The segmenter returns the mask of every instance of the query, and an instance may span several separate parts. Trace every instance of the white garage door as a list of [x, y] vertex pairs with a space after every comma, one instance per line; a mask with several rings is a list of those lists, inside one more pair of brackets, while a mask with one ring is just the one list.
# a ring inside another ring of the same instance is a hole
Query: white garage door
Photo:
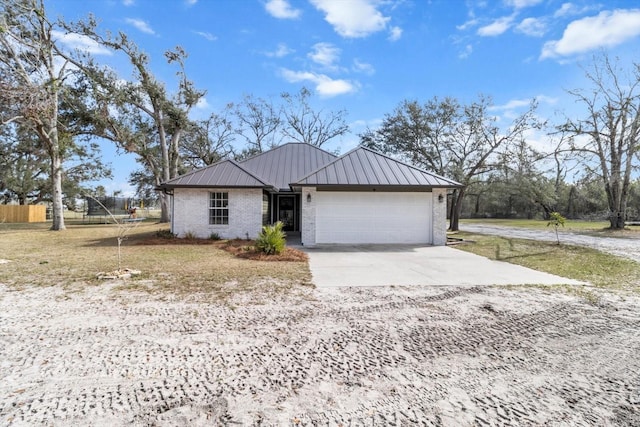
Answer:
[[432, 243], [432, 193], [374, 192], [316, 192], [316, 243]]

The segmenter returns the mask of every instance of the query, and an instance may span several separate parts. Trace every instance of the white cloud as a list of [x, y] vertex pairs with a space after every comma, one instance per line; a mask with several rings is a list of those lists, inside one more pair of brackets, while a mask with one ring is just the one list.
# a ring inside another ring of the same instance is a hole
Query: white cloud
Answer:
[[566, 16], [583, 14], [590, 11], [598, 9], [598, 5], [590, 5], [579, 7], [572, 3], [563, 3], [559, 9], [555, 11], [553, 16], [557, 18]]
[[123, 0], [122, 3], [123, 5], [129, 7], [127, 6], [131, 6], [135, 4], [135, 0]]
[[294, 52], [294, 50], [290, 49], [286, 44], [282, 43], [280, 43], [275, 51], [267, 52], [264, 54], [269, 57], [281, 58], [286, 56]]
[[465, 59], [469, 57], [473, 51], [473, 47], [471, 44], [467, 44], [462, 52], [459, 53], [458, 56], [461, 59]]
[[582, 53], [599, 48], [615, 46], [640, 35], [640, 9], [604, 11], [596, 16], [583, 18], [572, 22], [567, 26], [560, 40], [549, 41], [544, 44], [540, 58], [542, 59], [565, 56]]
[[148, 23], [142, 20], [138, 19], [130, 18], [126, 18], [125, 21], [126, 22], [131, 25], [138, 29], [140, 31], [149, 34], [155, 34], [155, 31], [152, 29]]
[[196, 4], [199, 1], [197, 0], [185, 0], [185, 4], [188, 6], [192, 6]]
[[505, 17], [499, 18], [490, 24], [479, 28], [477, 34], [481, 36], [497, 36], [502, 34], [508, 30], [511, 26], [513, 21], [513, 16], [509, 16]]
[[463, 31], [471, 27], [478, 25], [478, 21], [479, 22], [477, 18], [473, 18], [460, 25], [456, 26], [456, 29]]
[[[494, 105], [488, 108], [493, 111], [509, 111], [521, 109], [525, 107], [529, 107], [531, 103], [532, 99], [513, 99], [502, 105]], [[539, 95], [534, 98], [540, 104], [547, 104], [552, 105], [557, 103], [558, 99], [544, 95]]]
[[295, 9], [289, 4], [288, 0], [270, 0], [265, 3], [265, 8], [268, 13], [272, 16], [279, 19], [297, 19], [302, 13], [300, 9]]
[[198, 101], [195, 106], [196, 109], [205, 110], [210, 109], [211, 106], [210, 105], [205, 97], [201, 97]]
[[488, 108], [491, 111], [503, 111], [512, 110], [524, 107], [530, 105], [531, 101], [530, 99], [516, 99], [508, 101], [506, 104], [500, 105], [494, 105]]
[[520, 9], [533, 6], [538, 4], [543, 0], [506, 0], [505, 2], [508, 6], [512, 6], [516, 9]]
[[399, 27], [395, 26], [390, 28], [390, 34], [388, 38], [391, 41], [395, 41], [399, 40], [402, 36], [403, 30]]
[[546, 104], [553, 105], [557, 103], [558, 102], [558, 98], [551, 97], [544, 95], [537, 95], [535, 99], [540, 103], [544, 103]]
[[318, 64], [322, 65], [326, 67], [331, 68], [335, 66], [336, 61], [338, 61], [341, 50], [333, 45], [329, 43], [320, 42], [313, 46], [313, 51], [307, 55], [311, 60]]
[[544, 35], [546, 31], [547, 27], [546, 23], [542, 19], [534, 18], [524, 18], [515, 28], [515, 30], [526, 35], [536, 37], [540, 37]]
[[66, 34], [62, 32], [53, 30], [52, 34], [55, 38], [68, 48], [72, 50], [76, 49], [85, 52], [95, 55], [113, 55], [112, 51], [87, 37], [83, 35], [72, 33], [68, 33]]
[[373, 75], [375, 72], [375, 68], [370, 64], [362, 62], [358, 59], [354, 59], [352, 69], [356, 72], [363, 73], [369, 75]]
[[468, 12], [468, 20], [464, 23], [455, 27], [459, 30], [462, 31], [466, 30], [471, 27], [475, 27], [479, 22], [474, 11], [475, 10], [470, 9]]
[[319, 10], [325, 13], [325, 20], [332, 25], [335, 31], [343, 37], [352, 38], [356, 38], [365, 37], [385, 29], [390, 18], [384, 16], [381, 12], [376, 9], [377, 0], [351, 0], [347, 2], [340, 0], [311, 0], [311, 3]]
[[211, 33], [207, 32], [198, 31], [194, 31], [194, 33], [204, 38], [209, 41], [213, 41], [217, 40], [217, 37]]
[[559, 9], [554, 13], [554, 17], [560, 17], [570, 15], [575, 13], [576, 9], [577, 9], [575, 5], [571, 3], [563, 3]]
[[308, 82], [314, 83], [316, 92], [323, 97], [331, 97], [351, 93], [356, 91], [358, 87], [357, 83], [355, 83], [341, 79], [333, 79], [323, 74], [318, 74], [310, 72], [299, 71], [295, 71], [287, 69], [281, 69], [281, 73], [284, 79], [291, 83]]

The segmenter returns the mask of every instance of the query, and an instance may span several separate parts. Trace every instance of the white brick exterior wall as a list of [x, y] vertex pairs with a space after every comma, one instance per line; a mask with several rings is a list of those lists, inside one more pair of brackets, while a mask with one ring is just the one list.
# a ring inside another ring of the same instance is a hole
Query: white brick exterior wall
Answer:
[[[302, 187], [301, 204], [301, 243], [305, 246], [313, 247], [316, 243], [316, 187]], [[307, 200], [308, 195], [311, 195], [311, 200], [309, 203]]]
[[[433, 240], [432, 245], [437, 246], [446, 245], [447, 238], [446, 234], [447, 224], [446, 215], [447, 217], [447, 189], [436, 188], [432, 190], [432, 202]], [[443, 199], [442, 201], [438, 200], [440, 195], [442, 195]]]
[[[180, 237], [184, 237], [186, 233], [192, 233], [201, 238], [208, 238], [212, 233], [216, 233], [222, 238], [250, 238], [255, 238], [261, 230], [262, 224], [262, 189], [190, 189], [176, 188], [174, 192], [173, 201], [172, 232]], [[229, 192], [229, 225], [209, 225], [209, 193], [214, 192]]]

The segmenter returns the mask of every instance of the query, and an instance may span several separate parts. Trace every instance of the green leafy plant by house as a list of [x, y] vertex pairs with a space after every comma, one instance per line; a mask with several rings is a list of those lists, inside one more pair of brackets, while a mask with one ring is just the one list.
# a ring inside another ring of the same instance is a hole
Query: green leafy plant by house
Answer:
[[557, 242], [557, 244], [560, 245], [560, 243], [558, 231], [559, 227], [564, 227], [566, 220], [567, 219], [560, 214], [561, 213], [555, 212], [551, 212], [549, 220], [547, 224], [547, 226], [554, 226]]
[[283, 230], [283, 222], [277, 222], [273, 225], [269, 226], [263, 226], [261, 231], [256, 240], [256, 248], [260, 251], [268, 255], [279, 254], [283, 251], [286, 245], [286, 241], [285, 239], [286, 235]]

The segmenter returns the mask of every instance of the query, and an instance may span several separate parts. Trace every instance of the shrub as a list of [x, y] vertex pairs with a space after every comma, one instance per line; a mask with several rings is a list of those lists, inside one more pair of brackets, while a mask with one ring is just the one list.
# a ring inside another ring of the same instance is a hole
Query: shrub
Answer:
[[557, 244], [560, 245], [559, 235], [558, 233], [558, 229], [560, 226], [564, 227], [566, 220], [567, 219], [560, 214], [561, 213], [555, 212], [551, 212], [550, 215], [549, 222], [548, 220], [547, 226], [554, 226], [557, 242]]
[[173, 239], [177, 237], [168, 229], [160, 229], [155, 233], [156, 235], [156, 237], [164, 239]]
[[209, 235], [209, 239], [212, 240], [217, 241], [221, 240], [221, 236], [217, 233], [216, 232], [213, 232]]
[[278, 222], [271, 226], [264, 226], [256, 241], [256, 246], [258, 250], [268, 255], [281, 253], [284, 249], [286, 244], [285, 234], [282, 230], [283, 226], [282, 222]]
[[184, 237], [187, 240], [193, 240], [197, 239], [197, 237], [195, 233], [191, 231], [186, 231]]

